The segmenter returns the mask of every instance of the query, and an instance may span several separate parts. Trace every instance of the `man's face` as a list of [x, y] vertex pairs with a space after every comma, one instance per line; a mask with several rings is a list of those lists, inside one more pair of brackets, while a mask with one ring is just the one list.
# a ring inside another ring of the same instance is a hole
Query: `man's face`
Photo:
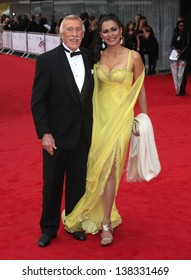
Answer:
[[70, 20], [66, 20], [64, 23], [63, 27], [63, 31], [60, 35], [63, 40], [64, 44], [70, 49], [73, 51], [77, 51], [75, 50], [78, 49], [84, 36], [84, 32], [82, 28], [82, 22], [78, 20], [74, 19]]

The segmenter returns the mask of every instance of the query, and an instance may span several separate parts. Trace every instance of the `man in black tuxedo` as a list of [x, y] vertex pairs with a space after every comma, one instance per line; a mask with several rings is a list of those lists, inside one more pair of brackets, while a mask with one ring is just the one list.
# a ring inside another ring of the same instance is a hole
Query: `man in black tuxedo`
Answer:
[[[67, 215], [71, 212], [76, 204], [85, 192], [86, 174], [86, 168], [88, 153], [91, 141], [92, 123], [92, 111], [93, 77], [93, 57], [91, 51], [80, 47], [81, 42], [84, 35], [84, 26], [79, 16], [71, 15], [65, 17], [60, 26], [60, 35], [62, 42], [58, 47], [37, 57], [35, 74], [32, 94], [31, 107], [38, 138], [42, 139], [43, 155], [43, 189], [42, 212], [40, 223], [42, 234], [38, 242], [38, 246], [44, 247], [50, 244], [51, 240], [56, 237], [60, 224], [61, 204], [63, 189], [63, 184], [65, 181], [65, 210]], [[73, 233], [74, 239], [83, 240], [87, 239], [84, 233], [79, 227], [79, 231]]]

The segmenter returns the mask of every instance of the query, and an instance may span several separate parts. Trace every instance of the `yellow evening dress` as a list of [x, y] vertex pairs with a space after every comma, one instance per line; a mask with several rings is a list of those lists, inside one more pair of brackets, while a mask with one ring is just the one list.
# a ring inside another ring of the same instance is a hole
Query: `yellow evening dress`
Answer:
[[[94, 73], [95, 85], [93, 97], [93, 123], [92, 142], [89, 153], [87, 168], [86, 189], [85, 193], [70, 214], [66, 216], [64, 210], [62, 214], [62, 220], [67, 231], [72, 232], [82, 229], [87, 233], [95, 234], [100, 230], [103, 217], [103, 208], [102, 197], [107, 180], [114, 162], [116, 166], [116, 195], [124, 167], [129, 142], [131, 137], [134, 114], [134, 107], [144, 79], [144, 70], [135, 82], [133, 82], [133, 72], [129, 68], [132, 50], [128, 55], [126, 67], [113, 70], [110, 73], [107, 68], [98, 63], [94, 65]], [[119, 225], [122, 221], [121, 217], [116, 207], [115, 201], [112, 208], [111, 219], [112, 227], [114, 228]]]

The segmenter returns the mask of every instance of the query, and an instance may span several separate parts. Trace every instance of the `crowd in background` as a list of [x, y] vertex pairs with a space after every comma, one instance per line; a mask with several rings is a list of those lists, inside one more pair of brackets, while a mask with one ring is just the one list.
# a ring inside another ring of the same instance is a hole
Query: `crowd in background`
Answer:
[[45, 17], [40, 13], [36, 15], [32, 15], [29, 17], [26, 15], [14, 15], [13, 19], [9, 15], [4, 15], [0, 16], [0, 22], [2, 29], [2, 30], [19, 31], [33, 32], [48, 33], [57, 34], [56, 29], [57, 23], [56, 23], [54, 15], [53, 14], [50, 18], [50, 25], [48, 22], [47, 18]]
[[[123, 45], [128, 48], [139, 52], [142, 58], [143, 63], [145, 64], [145, 55], [148, 59], [148, 70], [147, 75], [152, 75], [156, 73], [156, 69], [157, 61], [159, 58], [159, 45], [153, 29], [149, 24], [146, 17], [140, 14], [136, 14], [133, 20], [127, 22], [124, 28]], [[54, 15], [51, 16], [49, 20], [44, 16], [40, 13], [39, 14], [33, 15], [29, 17], [25, 15], [15, 15], [11, 20], [11, 17], [6, 15], [0, 16], [0, 34], [4, 30], [18, 31], [35, 32], [55, 34], [59, 34], [59, 29], [62, 19], [62, 18], [56, 21]], [[80, 14], [81, 19], [84, 23], [85, 29], [85, 34], [82, 42], [82, 46], [95, 50], [98, 44], [97, 40], [98, 36], [97, 35], [98, 21], [96, 17], [90, 15], [86, 12]], [[184, 19], [178, 18], [177, 22]], [[185, 33], [187, 31], [185, 25]]]

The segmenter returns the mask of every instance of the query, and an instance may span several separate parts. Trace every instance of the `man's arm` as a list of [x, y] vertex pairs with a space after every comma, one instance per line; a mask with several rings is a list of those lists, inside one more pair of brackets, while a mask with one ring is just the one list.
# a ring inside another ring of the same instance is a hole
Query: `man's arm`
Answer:
[[46, 108], [46, 104], [49, 92], [49, 78], [48, 67], [47, 67], [45, 59], [44, 60], [41, 56], [37, 58], [36, 64], [35, 75], [34, 79], [32, 92], [31, 107], [33, 117], [38, 137], [38, 138], [42, 138], [45, 133], [51, 133], [48, 123]]
[[32, 113], [37, 133], [38, 137], [38, 138], [42, 138], [42, 146], [50, 155], [54, 155], [53, 154], [54, 149], [56, 149], [55, 141], [51, 133], [48, 123], [46, 107], [46, 103], [48, 98], [49, 92], [49, 81], [50, 81], [49, 77], [48, 66], [46, 65], [46, 61], [40, 57], [38, 57], [36, 63], [36, 67], [34, 80], [32, 93], [31, 106]]

